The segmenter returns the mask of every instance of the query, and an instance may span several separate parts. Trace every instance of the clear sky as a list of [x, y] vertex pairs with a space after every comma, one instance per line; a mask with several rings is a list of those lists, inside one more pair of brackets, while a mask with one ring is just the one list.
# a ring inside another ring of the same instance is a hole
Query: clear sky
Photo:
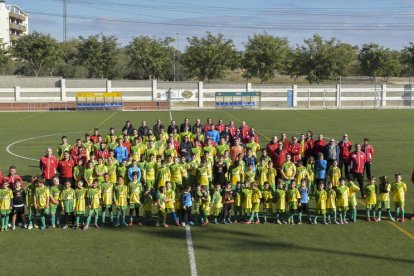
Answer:
[[[293, 46], [316, 33], [326, 38], [335, 37], [342, 41], [356, 45], [373, 42], [395, 49], [400, 49], [410, 42], [414, 42], [414, 0], [345, 0], [341, 1], [329, 0], [190, 0], [170, 1], [166, 0], [68, 0], [68, 38], [99, 33], [116, 35], [124, 46], [133, 36], [146, 35], [160, 37], [170, 36], [178, 38], [182, 50], [185, 46], [187, 36], [201, 36], [207, 31], [214, 33], [223, 32], [227, 38], [232, 39], [240, 50], [248, 36], [257, 33], [266, 32], [273, 35], [287, 37]], [[30, 14], [30, 30], [48, 33], [57, 39], [62, 40], [63, 21], [62, 17], [63, 7], [63, 0], [6, 0], [7, 3], [14, 3]]]

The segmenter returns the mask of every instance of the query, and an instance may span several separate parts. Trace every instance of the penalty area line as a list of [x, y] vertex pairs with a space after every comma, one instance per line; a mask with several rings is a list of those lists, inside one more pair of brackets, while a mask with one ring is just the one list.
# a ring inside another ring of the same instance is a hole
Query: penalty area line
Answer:
[[186, 235], [187, 247], [189, 258], [190, 266], [191, 276], [197, 276], [197, 270], [195, 256], [193, 243], [191, 233], [191, 227], [188, 225], [185, 226]]

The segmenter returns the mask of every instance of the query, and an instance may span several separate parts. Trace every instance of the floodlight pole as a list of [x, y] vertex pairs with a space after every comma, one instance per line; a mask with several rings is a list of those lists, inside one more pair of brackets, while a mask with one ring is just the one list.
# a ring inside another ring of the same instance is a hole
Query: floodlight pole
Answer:
[[63, 0], [63, 41], [66, 42], [67, 40], [67, 0]]

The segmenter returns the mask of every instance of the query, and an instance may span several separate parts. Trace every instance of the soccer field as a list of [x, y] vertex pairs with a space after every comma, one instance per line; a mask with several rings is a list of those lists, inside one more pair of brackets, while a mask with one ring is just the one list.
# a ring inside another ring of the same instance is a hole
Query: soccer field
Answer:
[[[364, 204], [360, 199], [358, 203], [359, 222], [345, 225], [279, 225], [273, 224], [247, 225], [243, 224], [195, 226], [188, 232], [182, 227], [172, 227], [165, 229], [146, 227], [92, 229], [88, 231], [52, 229], [45, 231], [19, 229], [0, 233], [1, 250], [10, 253], [2, 261], [4, 274], [97, 274], [106, 275], [111, 274], [188, 275], [195, 271], [200, 275], [264, 275], [304, 275], [309, 274], [332, 275], [364, 274], [369, 275], [407, 275], [414, 270], [414, 222], [409, 220], [405, 223], [383, 221], [379, 223], [365, 221]], [[375, 150], [373, 174], [378, 177], [386, 174], [392, 181], [394, 173], [401, 172], [408, 187], [406, 198], [406, 218], [412, 215], [414, 204], [414, 186], [409, 179], [414, 168], [413, 160], [414, 112], [410, 110], [389, 110], [305, 111], [294, 110], [290, 111], [199, 111], [173, 112], [172, 117], [180, 124], [186, 116], [192, 124], [197, 117], [204, 123], [209, 116], [215, 123], [219, 118], [227, 122], [233, 119], [238, 126], [242, 120], [256, 128], [262, 146], [266, 145], [272, 136], [285, 132], [290, 136], [310, 130], [339, 140], [346, 131], [353, 143], [362, 143], [364, 137], [368, 137]], [[27, 180], [34, 174], [39, 174], [38, 160], [48, 145], [56, 149], [62, 135], [68, 136], [70, 144], [97, 126], [105, 135], [111, 126], [119, 132], [126, 120], [130, 120], [137, 128], [144, 119], [152, 126], [159, 117], [166, 127], [169, 123], [169, 112], [49, 112], [45, 113], [0, 113], [0, 128], [4, 131], [0, 141], [1, 169], [4, 175], [10, 165], [16, 165], [18, 173]], [[190, 265], [189, 248], [195, 251], [195, 262]], [[188, 239], [191, 232], [192, 246], [188, 246]]]

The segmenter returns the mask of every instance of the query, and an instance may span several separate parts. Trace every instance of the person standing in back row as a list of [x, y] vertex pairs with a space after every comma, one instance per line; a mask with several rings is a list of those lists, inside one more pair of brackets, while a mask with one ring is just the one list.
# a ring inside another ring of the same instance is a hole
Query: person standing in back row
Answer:
[[53, 176], [55, 175], [57, 170], [58, 164], [58, 160], [53, 154], [52, 148], [48, 147], [46, 151], [46, 155], [40, 158], [39, 165], [40, 168], [42, 172], [42, 176], [45, 180], [45, 184], [48, 186], [51, 186]]
[[350, 171], [353, 177], [353, 178], [357, 180], [359, 184], [361, 195], [364, 199], [365, 197], [365, 191], [363, 179], [364, 173], [364, 168], [366, 161], [366, 155], [361, 149], [361, 145], [356, 143], [355, 147], [355, 151], [350, 154], [350, 160], [349, 158], [350, 167]]
[[370, 180], [372, 175], [371, 171], [372, 167], [372, 162], [374, 155], [374, 148], [369, 144], [369, 140], [368, 138], [364, 138], [364, 143], [361, 148], [362, 152], [364, 152], [366, 156], [366, 161], [364, 169], [368, 180]]
[[349, 178], [349, 165], [348, 161], [349, 157], [352, 147], [352, 142], [348, 140], [348, 134], [344, 133], [346, 134], [343, 134], [343, 138], [339, 143], [340, 153], [339, 166], [341, 170], [341, 174], [342, 172], [342, 168], [344, 168], [344, 173], [341, 175], [345, 175], [346, 178]]

